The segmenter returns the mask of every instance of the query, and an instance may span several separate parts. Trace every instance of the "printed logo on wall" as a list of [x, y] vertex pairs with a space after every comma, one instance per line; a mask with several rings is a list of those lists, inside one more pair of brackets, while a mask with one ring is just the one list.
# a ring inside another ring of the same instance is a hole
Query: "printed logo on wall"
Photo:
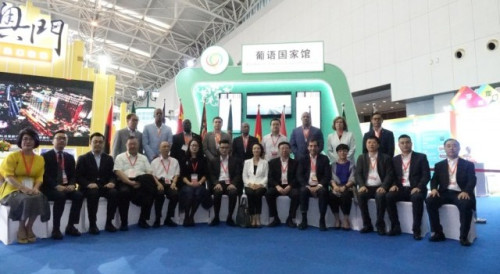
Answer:
[[226, 50], [221, 47], [217, 46], [213, 46], [206, 49], [203, 53], [201, 57], [201, 65], [204, 71], [208, 73], [213, 75], [222, 73], [227, 67], [229, 63], [229, 56]]

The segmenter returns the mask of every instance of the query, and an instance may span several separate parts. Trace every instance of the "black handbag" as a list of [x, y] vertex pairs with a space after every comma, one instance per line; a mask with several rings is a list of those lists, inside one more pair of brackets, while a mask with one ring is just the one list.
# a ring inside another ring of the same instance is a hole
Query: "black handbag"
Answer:
[[248, 205], [248, 201], [246, 195], [242, 195], [244, 196], [241, 196], [239, 206], [237, 211], [236, 220], [236, 224], [243, 228], [247, 228], [250, 227], [251, 221], [251, 217], [249, 213]]

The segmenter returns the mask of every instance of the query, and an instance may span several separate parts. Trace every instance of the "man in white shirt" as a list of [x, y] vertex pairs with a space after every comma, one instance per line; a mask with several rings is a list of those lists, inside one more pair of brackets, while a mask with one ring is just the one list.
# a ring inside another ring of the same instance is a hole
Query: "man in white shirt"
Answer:
[[287, 137], [280, 134], [281, 121], [277, 118], [275, 118], [270, 121], [271, 132], [263, 137], [262, 142], [265, 152], [265, 159], [268, 161], [280, 157], [279, 152], [279, 144], [283, 142], [287, 142]]
[[165, 194], [169, 200], [166, 218], [163, 225], [174, 227], [178, 225], [172, 221], [177, 203], [179, 198], [177, 184], [180, 174], [180, 169], [178, 161], [174, 158], [169, 156], [171, 145], [167, 141], [163, 141], [160, 145], [160, 157], [155, 158], [152, 162], [151, 165], [154, 177], [163, 185], [163, 191], [158, 192], [155, 198], [155, 208], [156, 218], [153, 227], [159, 227], [161, 222], [161, 213], [165, 199]]
[[142, 228], [148, 228], [151, 226], [146, 222], [149, 218], [154, 198], [158, 191], [163, 191], [163, 187], [159, 181], [152, 175], [152, 169], [146, 157], [138, 152], [139, 144], [137, 138], [131, 136], [126, 142], [127, 152], [118, 155], [115, 160], [114, 170], [119, 182], [120, 193], [119, 202], [119, 208], [121, 220], [121, 225], [120, 230], [124, 231], [128, 230], [128, 216], [129, 202], [131, 201], [135, 204], [141, 207], [141, 212], [138, 225]]
[[445, 236], [439, 218], [439, 208], [444, 204], [455, 204], [459, 210], [460, 216], [460, 244], [464, 246], [470, 246], [471, 244], [467, 238], [469, 233], [474, 207], [475, 209], [475, 198], [474, 189], [476, 185], [476, 178], [474, 164], [471, 162], [458, 157], [460, 150], [460, 145], [458, 141], [454, 139], [447, 139], [444, 143], [444, 147], [447, 159], [446, 159], [435, 164], [434, 173], [431, 180], [431, 192], [429, 196], [426, 200], [427, 209], [431, 227], [432, 235], [429, 241], [445, 241]]
[[386, 230], [384, 217], [386, 206], [386, 193], [393, 184], [394, 173], [391, 157], [378, 151], [380, 143], [378, 138], [374, 136], [367, 136], [366, 143], [367, 153], [360, 155], [357, 160], [355, 175], [355, 182], [359, 188], [358, 193], [358, 199], [363, 221], [363, 227], [359, 232], [364, 233], [373, 232], [373, 228], [368, 209], [368, 202], [370, 198], [375, 198], [377, 210], [377, 219], [376, 224], [378, 235], [386, 235]]

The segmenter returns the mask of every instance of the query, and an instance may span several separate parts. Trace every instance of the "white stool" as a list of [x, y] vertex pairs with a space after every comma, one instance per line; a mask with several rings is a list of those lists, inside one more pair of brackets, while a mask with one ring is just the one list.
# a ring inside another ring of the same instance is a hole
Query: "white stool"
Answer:
[[[400, 222], [401, 232], [406, 233], [413, 234], [413, 218], [412, 203], [408, 201], [401, 201], [397, 203], [397, 207], [399, 222]], [[430, 231], [429, 226], [429, 220], [427, 212], [424, 206], [422, 218], [421, 227], [421, 236], [424, 237]], [[389, 223], [386, 222], [386, 226], [387, 225], [391, 224]]]
[[[460, 238], [460, 216], [458, 208], [452, 204], [443, 204], [439, 209], [440, 222], [443, 229], [443, 233], [445, 234], [446, 238], [450, 239], [459, 240]], [[472, 244], [476, 237], [475, 218], [473, 217], [471, 221], [471, 225], [469, 233], [467, 238]]]
[[[19, 222], [10, 220], [8, 217], [10, 211], [10, 207], [6, 206], [0, 205], [0, 241], [7, 245], [12, 243], [17, 240], [17, 233], [19, 226]], [[33, 231], [38, 238], [47, 238], [50, 236], [48, 228], [48, 222], [41, 222], [39, 216], [35, 222], [33, 226]]]
[[[98, 208], [96, 216], [96, 224], [99, 230], [104, 230], [105, 228], [106, 221], [107, 217], [107, 199], [103, 197], [100, 197], [98, 203]], [[83, 213], [82, 222], [81, 220], [82, 226], [81, 224], [82, 229], [81, 232], [88, 232], [89, 228], [88, 210], [87, 203], [87, 199], [84, 199], [83, 206], [82, 204], [82, 209], [84, 209]], [[119, 220], [118, 210], [117, 208], [115, 217], [113, 220], [113, 225], [118, 228]]]
[[[219, 214], [219, 218], [222, 222], [223, 221], [227, 220], [228, 214], [228, 210], [229, 198], [228, 196], [224, 194], [221, 199], [221, 205]], [[209, 211], [211, 212], [209, 214], [210, 218], [210, 222], [215, 216], [214, 209], [212, 206]], [[237, 204], [234, 209], [232, 219], [235, 220], [237, 213]]]

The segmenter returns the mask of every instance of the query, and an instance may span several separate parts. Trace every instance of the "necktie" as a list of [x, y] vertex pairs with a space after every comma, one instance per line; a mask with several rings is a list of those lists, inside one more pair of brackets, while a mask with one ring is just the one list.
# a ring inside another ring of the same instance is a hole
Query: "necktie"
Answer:
[[57, 173], [57, 182], [58, 184], [62, 184], [63, 182], [63, 159], [63, 155], [61, 151], [60, 150], [57, 154], [57, 161], [58, 163], [57, 168], [58, 166]]

